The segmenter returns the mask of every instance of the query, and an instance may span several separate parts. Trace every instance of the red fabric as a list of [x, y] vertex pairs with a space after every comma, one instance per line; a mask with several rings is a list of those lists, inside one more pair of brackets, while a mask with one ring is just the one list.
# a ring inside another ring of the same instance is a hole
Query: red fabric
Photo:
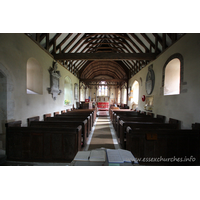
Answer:
[[97, 104], [98, 110], [109, 110], [109, 102], [98, 102]]

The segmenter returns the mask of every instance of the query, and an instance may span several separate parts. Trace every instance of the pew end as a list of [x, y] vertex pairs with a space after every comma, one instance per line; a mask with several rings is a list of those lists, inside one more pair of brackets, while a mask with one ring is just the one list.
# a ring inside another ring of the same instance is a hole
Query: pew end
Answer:
[[27, 118], [27, 125], [29, 128], [31, 121], [39, 121], [40, 119], [40, 117], [38, 116], [33, 117]]
[[59, 115], [59, 111], [53, 113], [54, 117], [57, 115]]
[[45, 121], [47, 117], [51, 117], [51, 113], [47, 113], [49, 114], [44, 114], [43, 117], [44, 122]]
[[170, 118], [169, 119], [169, 124], [176, 124], [178, 129], [181, 129], [181, 121], [176, 119]]

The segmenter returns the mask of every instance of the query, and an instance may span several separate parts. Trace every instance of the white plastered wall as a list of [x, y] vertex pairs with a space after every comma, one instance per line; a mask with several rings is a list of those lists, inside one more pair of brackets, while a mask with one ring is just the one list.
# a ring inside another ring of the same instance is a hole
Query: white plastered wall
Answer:
[[[60, 71], [61, 77], [59, 83], [59, 88], [63, 92], [59, 95], [58, 95], [56, 100], [54, 101], [51, 94], [49, 94], [47, 90], [50, 86], [50, 75], [48, 69], [52, 66], [53, 62], [53, 58], [46, 52], [42, 49], [34, 42], [30, 38], [24, 34], [0, 34], [0, 62], [6, 72], [7, 75], [11, 81], [11, 89], [8, 82], [9, 91], [13, 91], [8, 93], [8, 110], [7, 121], [22, 120], [22, 126], [27, 126], [27, 118], [35, 116], [40, 116], [41, 121], [43, 118], [43, 114], [50, 113], [53, 115], [53, 112], [61, 111], [62, 110], [66, 110], [67, 108], [64, 104], [64, 77], [69, 76], [72, 81], [73, 87], [73, 94], [74, 92], [74, 85], [75, 83], [79, 84], [79, 79], [69, 72], [69, 71], [59, 64], [57, 70]], [[26, 89], [26, 70], [27, 62], [29, 58], [34, 58], [39, 62], [43, 69], [43, 94], [39, 95], [27, 94]], [[76, 106], [75, 100], [74, 105]], [[74, 100], [74, 93], [73, 98]]]
[[[144, 110], [145, 103], [141, 100], [142, 95], [150, 96], [154, 97], [153, 108], [153, 112], [155, 116], [158, 114], [166, 116], [166, 123], [171, 118], [177, 119], [181, 121], [181, 128], [191, 129], [191, 124], [196, 122], [200, 122], [200, 108], [199, 104], [200, 100], [200, 55], [200, 34], [187, 34], [178, 41], [170, 47], [155, 60], [148, 65], [139, 72], [129, 80], [129, 86], [131, 86], [135, 80], [139, 81], [139, 110]], [[183, 56], [183, 65], [184, 71], [183, 80], [184, 84], [181, 87], [181, 95], [173, 95], [165, 96], [163, 95], [162, 80], [162, 75], [164, 64], [171, 55], [179, 53]], [[153, 64], [153, 68], [155, 75], [155, 84], [154, 89], [151, 95], [147, 95], [145, 87], [146, 77], [148, 70], [148, 66]]]

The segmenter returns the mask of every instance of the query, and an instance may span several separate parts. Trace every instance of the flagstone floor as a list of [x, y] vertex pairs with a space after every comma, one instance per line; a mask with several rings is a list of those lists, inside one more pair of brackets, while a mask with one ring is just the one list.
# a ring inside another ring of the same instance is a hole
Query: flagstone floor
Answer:
[[119, 146], [117, 142], [117, 137], [116, 139], [115, 133], [111, 124], [110, 119], [109, 117], [98, 117], [94, 126], [94, 129], [92, 133], [91, 134], [91, 140], [88, 145], [89, 145], [88, 150], [90, 150], [98, 148], [103, 148], [114, 149], [119, 148]]

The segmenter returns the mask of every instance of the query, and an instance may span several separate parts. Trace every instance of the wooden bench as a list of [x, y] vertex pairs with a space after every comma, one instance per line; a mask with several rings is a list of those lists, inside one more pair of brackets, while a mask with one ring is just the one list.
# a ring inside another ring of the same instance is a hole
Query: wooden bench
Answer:
[[74, 110], [73, 110], [67, 113], [91, 113], [92, 115], [93, 125], [96, 120], [97, 110], [98, 109], [76, 109]]
[[59, 115], [59, 111], [52, 113], [55, 115], [53, 116]]
[[120, 120], [119, 125], [119, 142], [121, 146], [121, 148], [126, 149], [126, 129], [128, 126], [132, 129], [133, 133], [135, 129], [139, 130], [144, 129], [178, 129], [178, 128], [177, 124], [162, 123], [154, 121], [145, 122], [143, 121], [137, 122], [139, 121], [128, 121]]
[[50, 162], [71, 162], [75, 156], [78, 151], [81, 151], [81, 141], [82, 125], [77, 127], [60, 128], [56, 127], [56, 128], [51, 127], [47, 128], [35, 127], [6, 127], [6, 150], [7, 160], [29, 161]]
[[119, 112], [117, 113], [124, 112], [128, 112], [128, 111], [132, 112], [132, 110], [128, 109], [110, 109], [109, 112], [110, 117], [111, 121], [113, 121], [113, 117], [114, 113]]
[[44, 114], [43, 117], [44, 122], [47, 117], [51, 117], [51, 113], [47, 113], [49, 114]]
[[169, 124], [176, 124], [180, 130], [181, 127], [181, 121], [176, 119], [170, 118], [169, 119]]
[[14, 121], [6, 123], [5, 122], [5, 126], [6, 128], [11, 127], [21, 127], [22, 121], [20, 120], [16, 121]]
[[40, 117], [38, 116], [33, 117], [27, 118], [27, 126], [29, 126], [32, 121], [39, 121], [40, 119]]
[[[182, 129], [176, 130], [149, 130], [151, 129], [135, 130], [131, 129], [131, 127], [127, 126], [126, 144], [127, 150], [131, 151], [133, 155], [137, 158], [140, 164], [150, 165], [154, 164], [159, 165], [195, 165], [199, 164], [199, 148], [200, 136], [199, 131], [195, 130], [180, 130]], [[191, 161], [191, 155], [194, 160]], [[186, 158], [190, 160], [185, 161]]]
[[[113, 112], [112, 119], [112, 123], [116, 131], [117, 125], [116, 126], [117, 122], [117, 117], [119, 116], [122, 117], [120, 116], [135, 117], [139, 117], [139, 116], [143, 117], [144, 116], [139, 113], [134, 111], [130, 111], [126, 112], [124, 111], [122, 112]], [[151, 116], [146, 116], [149, 117]]]
[[72, 111], [65, 113], [60, 114], [66, 116], [80, 117], [78, 116], [85, 117], [87, 118], [89, 115], [90, 119], [91, 128], [94, 124], [93, 117], [93, 113], [87, 112], [89, 113], [81, 112], [70, 112]]
[[200, 130], [200, 123], [193, 123], [192, 125], [192, 129], [195, 130]]
[[57, 117], [48, 117], [44, 120], [46, 121], [53, 122], [57, 121], [58, 122], [79, 122], [83, 124], [83, 122], [84, 124], [86, 119], [87, 121], [85, 125], [87, 127], [86, 136], [88, 137], [90, 133], [90, 121], [84, 117], [85, 118], [81, 117], [77, 117], [79, 116], [72, 118], [74, 117], [59, 117], [55, 116]]
[[119, 122], [120, 120], [129, 121], [145, 122], [152, 122], [163, 123], [162, 119], [155, 118], [148, 116], [143, 116], [139, 115], [141, 116], [130, 117], [124, 116], [117, 116], [117, 120], [115, 124], [115, 129], [118, 136], [119, 138]]
[[65, 118], [70, 120], [70, 121], [74, 120], [75, 122], [78, 117], [79, 121], [81, 118], [81, 120], [85, 120], [86, 119], [88, 123], [87, 122], [88, 126], [88, 132], [89, 134], [92, 129], [92, 117], [89, 115], [82, 114], [84, 115], [78, 114], [79, 115], [71, 114], [67, 115], [67, 113], [65, 113], [63, 114], [54, 116], [57, 118]]
[[157, 114], [156, 118], [161, 118], [163, 121], [164, 123], [166, 120], [166, 116]]
[[82, 147], [85, 147], [87, 144], [87, 120], [83, 120], [85, 121], [80, 122], [82, 121], [69, 121], [71, 122], [66, 121], [62, 122], [64, 121], [34, 121], [30, 123], [30, 127], [58, 127], [62, 128], [69, 127], [76, 127], [80, 125], [82, 126]]

